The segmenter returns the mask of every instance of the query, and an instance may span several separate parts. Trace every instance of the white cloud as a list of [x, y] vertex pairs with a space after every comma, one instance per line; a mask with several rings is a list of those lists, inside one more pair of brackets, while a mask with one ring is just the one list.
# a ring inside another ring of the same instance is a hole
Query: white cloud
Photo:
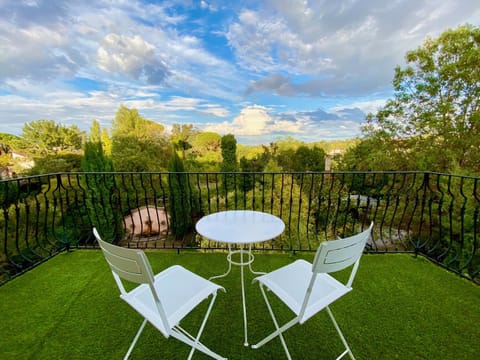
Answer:
[[314, 142], [322, 140], [326, 140], [343, 139], [356, 137], [361, 135], [360, 125], [357, 122], [345, 120], [329, 120], [323, 121], [320, 125], [310, 126], [306, 126], [304, 132], [301, 137], [302, 140], [306, 142]]
[[103, 46], [98, 49], [98, 66], [103, 70], [110, 72], [125, 72], [134, 75], [139, 72], [144, 63], [154, 59], [154, 46], [150, 44], [137, 35], [133, 37], [129, 37], [115, 34], [108, 34], [103, 41]]
[[219, 133], [223, 135], [229, 133], [240, 136], [256, 136], [279, 133], [296, 133], [300, 132], [300, 123], [287, 120], [277, 119], [270, 116], [267, 108], [260, 106], [250, 106], [241, 110], [240, 114], [230, 122], [225, 121], [221, 123], [209, 123], [204, 128], [205, 131], [210, 131]]
[[210, 2], [204, 1], [206, 0], [201, 0], [200, 3], [200, 7], [203, 9], [207, 9], [213, 12], [217, 11], [218, 10], [216, 6]]
[[272, 122], [271, 118], [264, 107], [257, 107], [253, 106], [243, 109], [240, 114], [240, 115], [235, 118], [231, 124], [236, 134], [241, 135], [260, 135], [264, 134], [267, 130], [267, 125]]
[[216, 104], [203, 104], [201, 108], [198, 109], [200, 113], [202, 113], [205, 115], [211, 115], [220, 118], [224, 118], [229, 116], [230, 114], [229, 110], [226, 108]]
[[60, 75], [66, 76], [74, 74], [76, 70], [82, 63], [82, 59], [77, 57], [68, 47], [68, 37], [66, 36], [67, 30], [63, 27], [52, 29], [42, 26], [32, 26], [18, 29], [12, 28], [8, 23], [0, 22], [0, 81], [10, 79], [26, 77], [38, 80], [46, 80], [54, 78]]
[[169, 71], [164, 63], [155, 55], [155, 46], [149, 43], [137, 35], [130, 37], [111, 33], [106, 36], [97, 52], [97, 64], [99, 68], [107, 72], [126, 74], [135, 79], [144, 79], [147, 83], [154, 84], [162, 83], [169, 74]]
[[379, 0], [365, 2], [344, 0], [334, 1], [304, 1], [278, 0], [269, 2], [269, 6], [260, 7], [254, 10], [246, 8], [234, 23], [230, 25], [227, 35], [230, 44], [234, 49], [240, 65], [247, 69], [256, 71], [265, 78], [273, 73], [309, 76], [310, 84], [305, 81], [282, 85], [289, 91], [296, 90], [298, 94], [306, 93], [313, 96], [332, 95], [330, 94], [356, 95], [369, 91], [384, 91], [390, 87], [394, 67], [403, 62], [403, 57], [406, 52], [422, 44], [427, 35], [436, 36], [449, 27], [454, 27], [465, 23], [465, 17], [472, 19], [474, 24], [480, 21], [480, 8], [477, 0], [468, 0], [460, 2], [449, 0], [440, 2], [409, 0], [390, 2]]

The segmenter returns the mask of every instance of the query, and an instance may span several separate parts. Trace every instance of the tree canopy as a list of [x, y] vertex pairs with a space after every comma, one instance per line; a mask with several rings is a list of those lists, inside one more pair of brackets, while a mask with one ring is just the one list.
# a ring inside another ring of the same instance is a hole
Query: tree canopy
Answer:
[[235, 137], [231, 134], [226, 134], [221, 139], [221, 148], [223, 160], [221, 168], [221, 171], [226, 172], [234, 172], [238, 170], [238, 166], [236, 156], [236, 149], [237, 143]]
[[81, 150], [83, 138], [85, 135], [76, 125], [66, 126], [57, 123], [53, 120], [39, 120], [26, 123], [23, 128], [21, 138], [24, 145], [24, 150], [35, 156], [40, 155], [54, 155], [64, 151], [72, 152], [77, 150]]
[[[480, 97], [480, 28], [468, 24], [457, 28], [447, 30], [438, 37], [427, 39], [422, 46], [406, 53], [406, 67], [396, 67], [393, 81], [394, 95], [376, 114], [369, 114], [366, 125], [363, 129], [367, 139], [381, 153], [390, 153], [392, 159], [397, 158], [404, 160], [399, 163], [407, 168], [403, 170], [422, 170], [476, 173], [480, 167]], [[401, 170], [396, 167], [397, 162], [387, 161], [391, 169], [379, 168], [375, 170]], [[363, 160], [356, 158], [356, 162]]]
[[171, 152], [164, 130], [164, 126], [150, 120], [141, 117], [136, 109], [131, 109], [121, 106], [118, 111], [112, 125], [112, 139], [111, 154], [115, 170], [120, 171], [158, 171], [166, 168]]

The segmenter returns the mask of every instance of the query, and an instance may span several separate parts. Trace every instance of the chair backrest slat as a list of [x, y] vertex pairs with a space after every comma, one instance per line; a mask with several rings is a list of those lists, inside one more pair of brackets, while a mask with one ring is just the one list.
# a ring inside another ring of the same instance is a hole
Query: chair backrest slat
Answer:
[[338, 271], [346, 268], [355, 263], [361, 256], [367, 241], [371, 234], [373, 222], [368, 229], [358, 234], [346, 238], [322, 242], [317, 251], [312, 267], [312, 271], [318, 273], [329, 273]]
[[143, 251], [139, 250], [123, 248], [106, 242], [101, 239], [96, 229], [93, 230], [93, 231], [108, 263], [112, 271], [125, 280], [136, 283], [142, 283], [153, 284], [153, 272], [147, 259]]

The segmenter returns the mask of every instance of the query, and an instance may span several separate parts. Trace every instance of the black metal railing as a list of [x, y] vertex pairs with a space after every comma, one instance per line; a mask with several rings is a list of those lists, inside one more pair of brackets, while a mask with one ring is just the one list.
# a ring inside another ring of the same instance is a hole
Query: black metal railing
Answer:
[[257, 250], [314, 251], [321, 241], [339, 236], [347, 236], [375, 222], [373, 237], [366, 249], [370, 252], [410, 252], [423, 255], [442, 266], [480, 284], [480, 218], [480, 178], [428, 172], [343, 172], [323, 173], [313, 172], [291, 173], [60, 173], [0, 181], [0, 284], [56, 254], [74, 247], [96, 247], [91, 226], [96, 226], [103, 237], [110, 241], [129, 247], [165, 249], [223, 249], [224, 245], [201, 238], [194, 230], [194, 224], [203, 215], [227, 209], [250, 209], [272, 213], [282, 218], [287, 226], [284, 232], [278, 239], [256, 245]]

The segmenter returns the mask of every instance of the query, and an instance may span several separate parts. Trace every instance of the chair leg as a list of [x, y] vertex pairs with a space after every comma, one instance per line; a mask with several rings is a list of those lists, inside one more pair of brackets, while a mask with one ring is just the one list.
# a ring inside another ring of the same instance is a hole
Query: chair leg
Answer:
[[268, 299], [263, 286], [260, 283], [260, 288], [265, 300], [266, 304], [275, 326], [276, 330], [268, 336], [256, 344], [251, 346], [253, 349], [257, 349], [276, 337], [279, 336], [283, 347], [287, 355], [287, 359], [291, 360], [291, 356], [283, 336], [283, 332], [290, 328], [292, 326], [298, 323], [298, 317], [296, 317], [287, 323], [280, 327], [279, 326]]
[[133, 340], [125, 356], [124, 355], [124, 360], [127, 360], [129, 357], [143, 330], [147, 322], [146, 318], [142, 323]]
[[340, 329], [340, 328], [335, 319], [332, 312], [328, 306], [327, 305], [326, 309], [342, 341], [345, 347], [345, 351], [338, 357], [337, 356], [337, 360], [343, 358], [343, 356], [347, 354], [348, 353], [351, 359], [355, 360], [355, 358], [343, 334]]
[[211, 311], [216, 298], [216, 293], [214, 293], [211, 300], [204, 318], [197, 334], [196, 338], [189, 333], [181, 327], [177, 325], [172, 330], [171, 335], [177, 339], [192, 347], [187, 360], [190, 360], [195, 350], [198, 350], [211, 357], [218, 360], [222, 360], [227, 359], [214, 352], [200, 342], [200, 338], [205, 326]]
[[217, 360], [225, 360], [227, 359], [214, 352], [200, 342], [195, 340], [192, 335], [187, 332], [183, 329], [177, 326], [177, 327], [173, 328], [170, 334], [175, 338], [180, 341], [213, 358]]
[[[195, 343], [198, 344], [199, 342], [200, 337], [203, 331], [212, 308], [216, 299], [216, 293], [212, 293], [212, 298], [209, 305], [206, 313], [195, 339]], [[189, 360], [191, 359], [195, 350], [195, 347], [192, 347], [188, 359]]]

